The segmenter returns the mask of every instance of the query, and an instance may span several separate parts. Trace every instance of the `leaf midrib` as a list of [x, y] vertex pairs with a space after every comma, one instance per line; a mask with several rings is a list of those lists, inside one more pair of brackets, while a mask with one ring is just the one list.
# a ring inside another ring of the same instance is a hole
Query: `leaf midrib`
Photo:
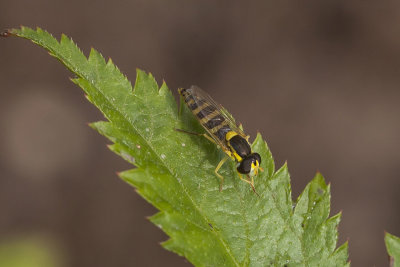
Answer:
[[[107, 100], [108, 104], [112, 106], [128, 124], [141, 138], [145, 142], [158, 158], [166, 168], [169, 172], [178, 182], [188, 198], [191, 202], [193, 206], [203, 217], [206, 222], [209, 221], [202, 210], [196, 205], [194, 201], [188, 193], [186, 188], [177, 178], [176, 174], [174, 174], [169, 166], [161, 157], [156, 151], [153, 147], [143, 136], [138, 129], [134, 127], [126, 117], [123, 112], [120, 111], [117, 106], [115, 106], [103, 92], [99, 90], [95, 83], [92, 82], [91, 79], [82, 72], [79, 71], [79, 66], [78, 68], [67, 59], [58, 52], [56, 48], [53, 48], [45, 44], [38, 39], [35, 40], [35, 41], [52, 53], [55, 57], [61, 59], [61, 61], [70, 71], [74, 73], [79, 77], [86, 80], [90, 85], [94, 88]], [[227, 254], [231, 257], [232, 261], [237, 265], [235, 266], [240, 266], [236, 259], [232, 254], [226, 243], [220, 234], [214, 230], [212, 231], [218, 239], [226, 250]], [[58, 40], [56, 45], [61, 46], [61, 44]], [[16, 34], [27, 39], [24, 35]], [[88, 62], [88, 59], [85, 60]]]
[[[180, 180], [181, 179], [177, 179], [177, 175], [173, 172], [171, 167], [167, 164], [166, 163], [156, 151], [149, 141], [145, 139], [138, 129], [134, 127], [134, 125], [130, 123], [130, 121], [125, 117], [124, 113], [120, 111], [117, 107], [113, 105], [105, 95], [99, 90], [97, 88], [94, 84], [89, 81], [90, 84], [106, 99], [125, 120], [128, 124], [140, 137], [148, 146], [153, 152], [168, 171], [172, 177], [173, 176], [176, 179], [178, 183], [181, 187], [185, 194], [191, 202], [193, 206], [203, 217], [203, 218], [206, 222], [209, 221], [207, 217], [208, 216], [205, 216], [202, 210], [197, 206], [192, 198], [188, 192], [186, 187], [185, 186]], [[236, 266], [240, 266], [236, 260], [236, 259], [232, 254], [230, 250], [219, 233], [213, 230], [213, 232], [223, 245], [224, 246], [226, 250], [228, 255], [230, 255], [233, 261], [236, 265]], [[198, 225], [198, 224], [192, 221], [189, 221], [193, 224], [202, 229], [204, 229]], [[80, 77], [85, 79], [88, 81], [85, 77]]]

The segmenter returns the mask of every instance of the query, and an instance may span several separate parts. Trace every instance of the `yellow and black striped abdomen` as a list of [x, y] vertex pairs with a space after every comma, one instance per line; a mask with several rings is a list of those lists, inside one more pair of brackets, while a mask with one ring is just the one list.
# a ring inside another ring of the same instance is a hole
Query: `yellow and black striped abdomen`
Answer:
[[226, 141], [225, 137], [227, 133], [231, 130], [228, 123], [222, 115], [217, 107], [213, 105], [206, 100], [194, 95], [189, 91], [192, 89], [179, 89], [179, 93], [183, 98], [189, 108], [199, 121], [204, 128], [208, 130], [213, 136], [217, 138], [222, 142]]

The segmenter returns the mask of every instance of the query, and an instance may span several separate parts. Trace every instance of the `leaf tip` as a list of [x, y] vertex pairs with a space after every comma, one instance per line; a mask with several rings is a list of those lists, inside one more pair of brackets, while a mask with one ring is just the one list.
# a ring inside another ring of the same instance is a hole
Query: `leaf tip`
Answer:
[[92, 46], [90, 47], [89, 58], [90, 60], [90, 57], [94, 57], [95, 56], [97, 52], [95, 48]]
[[398, 240], [400, 243], [400, 238], [396, 236], [391, 234], [385, 230], [384, 232], [385, 234], [385, 241], [388, 241], [389, 239]]
[[[145, 219], [149, 221], [152, 221], [152, 217], [154, 216], [145, 216]], [[162, 228], [160, 226], [157, 227]], [[161, 243], [161, 242], [160, 241], [160, 243]]]
[[168, 88], [168, 87], [164, 79], [163, 78], [162, 83], [159, 89], [160, 92], [165, 91], [169, 91]]
[[7, 29], [5, 31], [4, 29], [1, 33], [0, 31], [0, 37], [9, 37], [14, 34], [10, 31], [12, 30]]
[[330, 183], [327, 184], [325, 180], [325, 179], [322, 174], [318, 171], [315, 175], [313, 179], [312, 178], [312, 182], [313, 182], [319, 185], [323, 188], [326, 188], [330, 186]]
[[71, 38], [67, 38], [69, 37], [65, 34], [63, 33], [61, 33], [61, 38], [60, 39], [61, 41], [68, 40]]
[[88, 121], [87, 126], [91, 127], [91, 128], [96, 130], [97, 129], [95, 123], [91, 122], [89, 122]]
[[343, 215], [343, 210], [341, 210], [343, 209], [339, 210], [338, 214], [341, 219], [342, 213]]
[[390, 234], [390, 233], [387, 232], [385, 228], [383, 232], [384, 232], [384, 239], [386, 243], [386, 240]]
[[139, 68], [136, 68], [136, 75], [138, 76], [143, 75], [146, 73], [144, 71]]
[[258, 147], [258, 149], [265, 150], [266, 150], [267, 153], [270, 153], [269, 150], [268, 146], [266, 141], [264, 141], [262, 136], [260, 132], [257, 132], [256, 137], [254, 140], [252, 145], [256, 147]]

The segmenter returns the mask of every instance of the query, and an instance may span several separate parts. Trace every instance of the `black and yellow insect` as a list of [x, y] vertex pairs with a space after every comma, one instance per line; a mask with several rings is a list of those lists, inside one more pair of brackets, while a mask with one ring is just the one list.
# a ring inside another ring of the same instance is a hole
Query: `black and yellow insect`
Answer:
[[[264, 170], [260, 167], [261, 162], [261, 158], [259, 154], [252, 151], [248, 139], [249, 138], [236, 124], [228, 113], [205, 92], [196, 86], [186, 89], [178, 89], [179, 94], [182, 96], [186, 104], [201, 124], [208, 134], [203, 134], [206, 138], [215, 143], [225, 152], [226, 156], [220, 161], [215, 170], [215, 174], [221, 179], [220, 188], [221, 192], [224, 179], [218, 172], [218, 171], [229, 157], [237, 162], [237, 169], [240, 179], [250, 184], [254, 192], [256, 193], [254, 186], [254, 178], [259, 172]], [[244, 179], [241, 174], [247, 175], [248, 179]], [[176, 129], [179, 131], [190, 133], [182, 130]]]

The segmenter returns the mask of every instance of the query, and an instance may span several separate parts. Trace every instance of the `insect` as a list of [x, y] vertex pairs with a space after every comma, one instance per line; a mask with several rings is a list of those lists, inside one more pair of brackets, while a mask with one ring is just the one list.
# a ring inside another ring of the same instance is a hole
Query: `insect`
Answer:
[[[177, 89], [180, 94], [189, 108], [206, 131], [208, 133], [202, 134], [206, 138], [220, 147], [226, 154], [224, 158], [220, 161], [215, 170], [215, 174], [221, 180], [219, 190], [222, 191], [224, 177], [217, 172], [229, 158], [237, 162], [237, 170], [240, 179], [249, 184], [254, 192], [258, 195], [254, 186], [254, 176], [257, 176], [259, 171], [264, 171], [261, 167], [261, 158], [259, 154], [252, 151], [248, 141], [249, 137], [238, 127], [231, 117], [222, 106], [216, 103], [208, 94], [198, 87], [194, 86], [188, 89]], [[184, 130], [177, 129], [175, 130], [191, 134], [202, 135], [190, 132]], [[247, 176], [248, 179], [243, 179], [242, 174]]]

